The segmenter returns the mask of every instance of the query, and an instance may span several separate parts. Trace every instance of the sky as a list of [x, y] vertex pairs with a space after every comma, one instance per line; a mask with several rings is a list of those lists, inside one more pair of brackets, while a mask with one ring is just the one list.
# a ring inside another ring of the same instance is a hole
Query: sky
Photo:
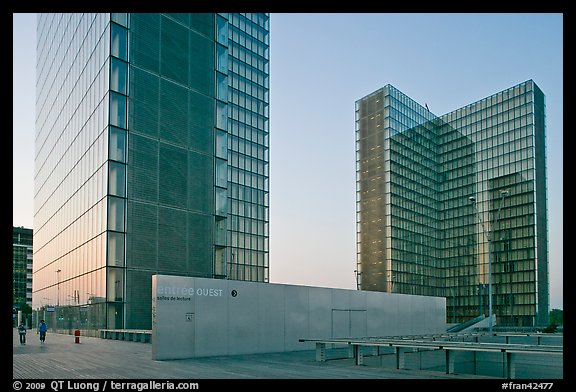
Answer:
[[[407, 13], [326, 13], [271, 13], [270, 21], [270, 282], [277, 283], [355, 289], [356, 247], [356, 180], [354, 102], [389, 83], [437, 115], [445, 114], [532, 78], [546, 96], [546, 124], [549, 245], [550, 309], [563, 309], [563, 15], [559, 13]], [[35, 80], [35, 14], [13, 14], [13, 225], [33, 228]]]

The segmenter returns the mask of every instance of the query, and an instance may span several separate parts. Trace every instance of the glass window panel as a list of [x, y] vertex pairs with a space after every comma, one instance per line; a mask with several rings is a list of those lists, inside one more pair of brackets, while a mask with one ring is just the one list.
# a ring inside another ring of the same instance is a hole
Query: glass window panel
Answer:
[[116, 126], [123, 128], [126, 128], [126, 97], [122, 95], [112, 92], [110, 92], [110, 124]]
[[216, 130], [216, 149], [215, 153], [217, 157], [222, 158], [227, 158], [228, 146], [228, 135], [227, 133], [220, 130]]
[[124, 164], [112, 161], [109, 161], [109, 194], [116, 196], [125, 197], [125, 166]]
[[228, 99], [228, 79], [226, 75], [219, 72], [217, 72], [217, 98], [221, 100], [222, 101], [227, 101]]
[[122, 162], [126, 162], [126, 131], [115, 127], [110, 126], [109, 149], [109, 158], [118, 161]]
[[227, 106], [224, 102], [217, 101], [217, 110], [216, 127], [217, 127], [223, 130], [227, 130]]
[[224, 275], [226, 274], [225, 269], [226, 263], [225, 259], [226, 251], [225, 253], [226, 248], [216, 248], [215, 251], [215, 264], [214, 268], [215, 272], [215, 275]]
[[124, 270], [120, 268], [108, 268], [107, 287], [107, 301], [122, 301], [123, 299], [124, 272]]
[[220, 16], [217, 16], [217, 42], [225, 46], [228, 46], [228, 24], [227, 20]]
[[216, 192], [215, 191], [215, 196], [216, 200], [215, 201], [216, 208], [215, 214], [221, 216], [226, 216], [227, 208], [227, 190], [222, 188], [215, 188]]
[[225, 246], [226, 244], [227, 223], [226, 219], [220, 219], [215, 222], [215, 244], [218, 245]]
[[127, 63], [123, 61], [119, 60], [115, 58], [111, 58], [111, 65], [110, 86], [111, 90], [127, 95]]
[[216, 175], [216, 185], [225, 188], [227, 185], [227, 163], [225, 160], [219, 159], [215, 159], [216, 165], [216, 171], [215, 169]]
[[111, 55], [119, 58], [123, 60], [127, 61], [127, 30], [119, 25], [112, 23], [111, 26]]
[[128, 14], [126, 13], [112, 13], [111, 16], [111, 20], [125, 27], [128, 27]]
[[124, 247], [125, 237], [123, 233], [112, 232], [108, 232], [108, 265], [113, 266], [124, 266], [125, 257], [124, 254]]
[[108, 230], [121, 231], [121, 232], [125, 231], [124, 224], [124, 216], [125, 204], [124, 199], [115, 197], [108, 197]]
[[228, 49], [225, 47], [221, 45], [217, 45], [217, 65], [216, 69], [220, 72], [227, 74], [228, 72]]

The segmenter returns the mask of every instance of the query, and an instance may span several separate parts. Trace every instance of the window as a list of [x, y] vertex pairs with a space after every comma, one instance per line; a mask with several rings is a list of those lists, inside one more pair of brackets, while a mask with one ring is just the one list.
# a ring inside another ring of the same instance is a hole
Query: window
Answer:
[[109, 194], [116, 196], [125, 197], [125, 166], [124, 164], [112, 161], [109, 161]]
[[124, 234], [115, 232], [108, 232], [108, 265], [113, 266], [124, 266]]
[[216, 215], [222, 216], [226, 216], [227, 210], [227, 190], [222, 188], [215, 188], [215, 211]]
[[125, 203], [124, 199], [116, 197], [108, 197], [108, 229], [121, 232], [125, 231], [124, 222], [124, 217]]
[[220, 159], [216, 159], [215, 162], [216, 168], [215, 173], [216, 175], [215, 184], [220, 187], [226, 188], [227, 184], [227, 162], [224, 160]]
[[107, 285], [107, 301], [122, 301], [123, 299], [124, 272], [124, 270], [120, 268], [111, 268], [108, 270]]
[[216, 126], [218, 128], [219, 128], [223, 130], [227, 130], [227, 106], [224, 102], [217, 101]]
[[121, 162], [126, 162], [126, 131], [115, 127], [110, 126], [109, 147], [109, 159]]
[[217, 44], [217, 61], [216, 67], [217, 71], [227, 74], [228, 72], [228, 49], [225, 47], [221, 45]]
[[226, 75], [219, 72], [217, 72], [217, 98], [222, 101], [226, 102], [228, 99], [228, 80]]
[[125, 27], [128, 27], [128, 14], [126, 13], [112, 13], [111, 16], [111, 20]]
[[228, 46], [228, 21], [220, 16], [217, 16], [217, 42], [225, 46]]
[[217, 157], [226, 159], [227, 158], [228, 146], [228, 135], [227, 133], [220, 130], [216, 130], [216, 139], [215, 154]]
[[127, 61], [127, 30], [119, 25], [112, 23], [111, 26], [111, 55], [123, 60]]
[[127, 63], [124, 62], [115, 58], [111, 58], [110, 83], [110, 89], [117, 92], [127, 95]]
[[110, 124], [122, 128], [126, 129], [126, 119], [127, 115], [126, 104], [126, 97], [117, 93], [110, 92], [110, 105], [109, 109], [110, 113]]

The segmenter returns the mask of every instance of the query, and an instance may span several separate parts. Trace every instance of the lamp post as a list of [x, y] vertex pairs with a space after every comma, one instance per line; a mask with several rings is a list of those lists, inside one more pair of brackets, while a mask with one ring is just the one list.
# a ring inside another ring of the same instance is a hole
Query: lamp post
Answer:
[[388, 276], [390, 283], [390, 292], [393, 293], [394, 291], [394, 281], [396, 277], [396, 275], [394, 274], [390, 274], [389, 272]]
[[48, 304], [51, 302], [50, 298], [46, 297], [42, 297], [43, 300], [47, 300], [46, 305], [44, 305], [43, 301], [41, 301], [41, 305], [43, 312], [43, 319], [46, 319], [46, 307], [50, 305]]
[[[492, 302], [492, 278], [491, 274], [492, 270], [492, 244], [493, 238], [495, 234], [494, 231], [495, 229], [494, 224], [491, 231], [486, 231], [483, 220], [481, 218], [476, 205], [476, 199], [473, 197], [469, 197], [469, 202], [473, 205], [474, 209], [482, 228], [484, 234], [488, 243], [488, 284], [489, 316], [489, 331], [492, 332], [493, 317]], [[508, 191], [501, 191], [500, 194], [501, 195], [499, 208], [498, 209], [495, 224], [497, 224], [499, 219], [500, 212], [502, 207], [504, 198], [508, 195]]]
[[59, 293], [60, 275], [61, 269], [57, 269], [59, 270], [56, 270], [57, 276], [57, 305], [59, 308]]

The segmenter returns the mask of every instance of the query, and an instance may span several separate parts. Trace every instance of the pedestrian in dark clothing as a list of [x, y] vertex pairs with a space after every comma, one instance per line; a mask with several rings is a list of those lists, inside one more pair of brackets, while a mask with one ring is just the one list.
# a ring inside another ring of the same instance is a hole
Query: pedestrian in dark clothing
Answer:
[[38, 329], [40, 334], [40, 342], [44, 343], [45, 342], [47, 327], [44, 320], [42, 319], [40, 322]]
[[20, 325], [19, 324], [18, 329], [20, 341], [21, 344], [25, 344], [26, 342], [26, 335], [27, 329], [23, 320]]

